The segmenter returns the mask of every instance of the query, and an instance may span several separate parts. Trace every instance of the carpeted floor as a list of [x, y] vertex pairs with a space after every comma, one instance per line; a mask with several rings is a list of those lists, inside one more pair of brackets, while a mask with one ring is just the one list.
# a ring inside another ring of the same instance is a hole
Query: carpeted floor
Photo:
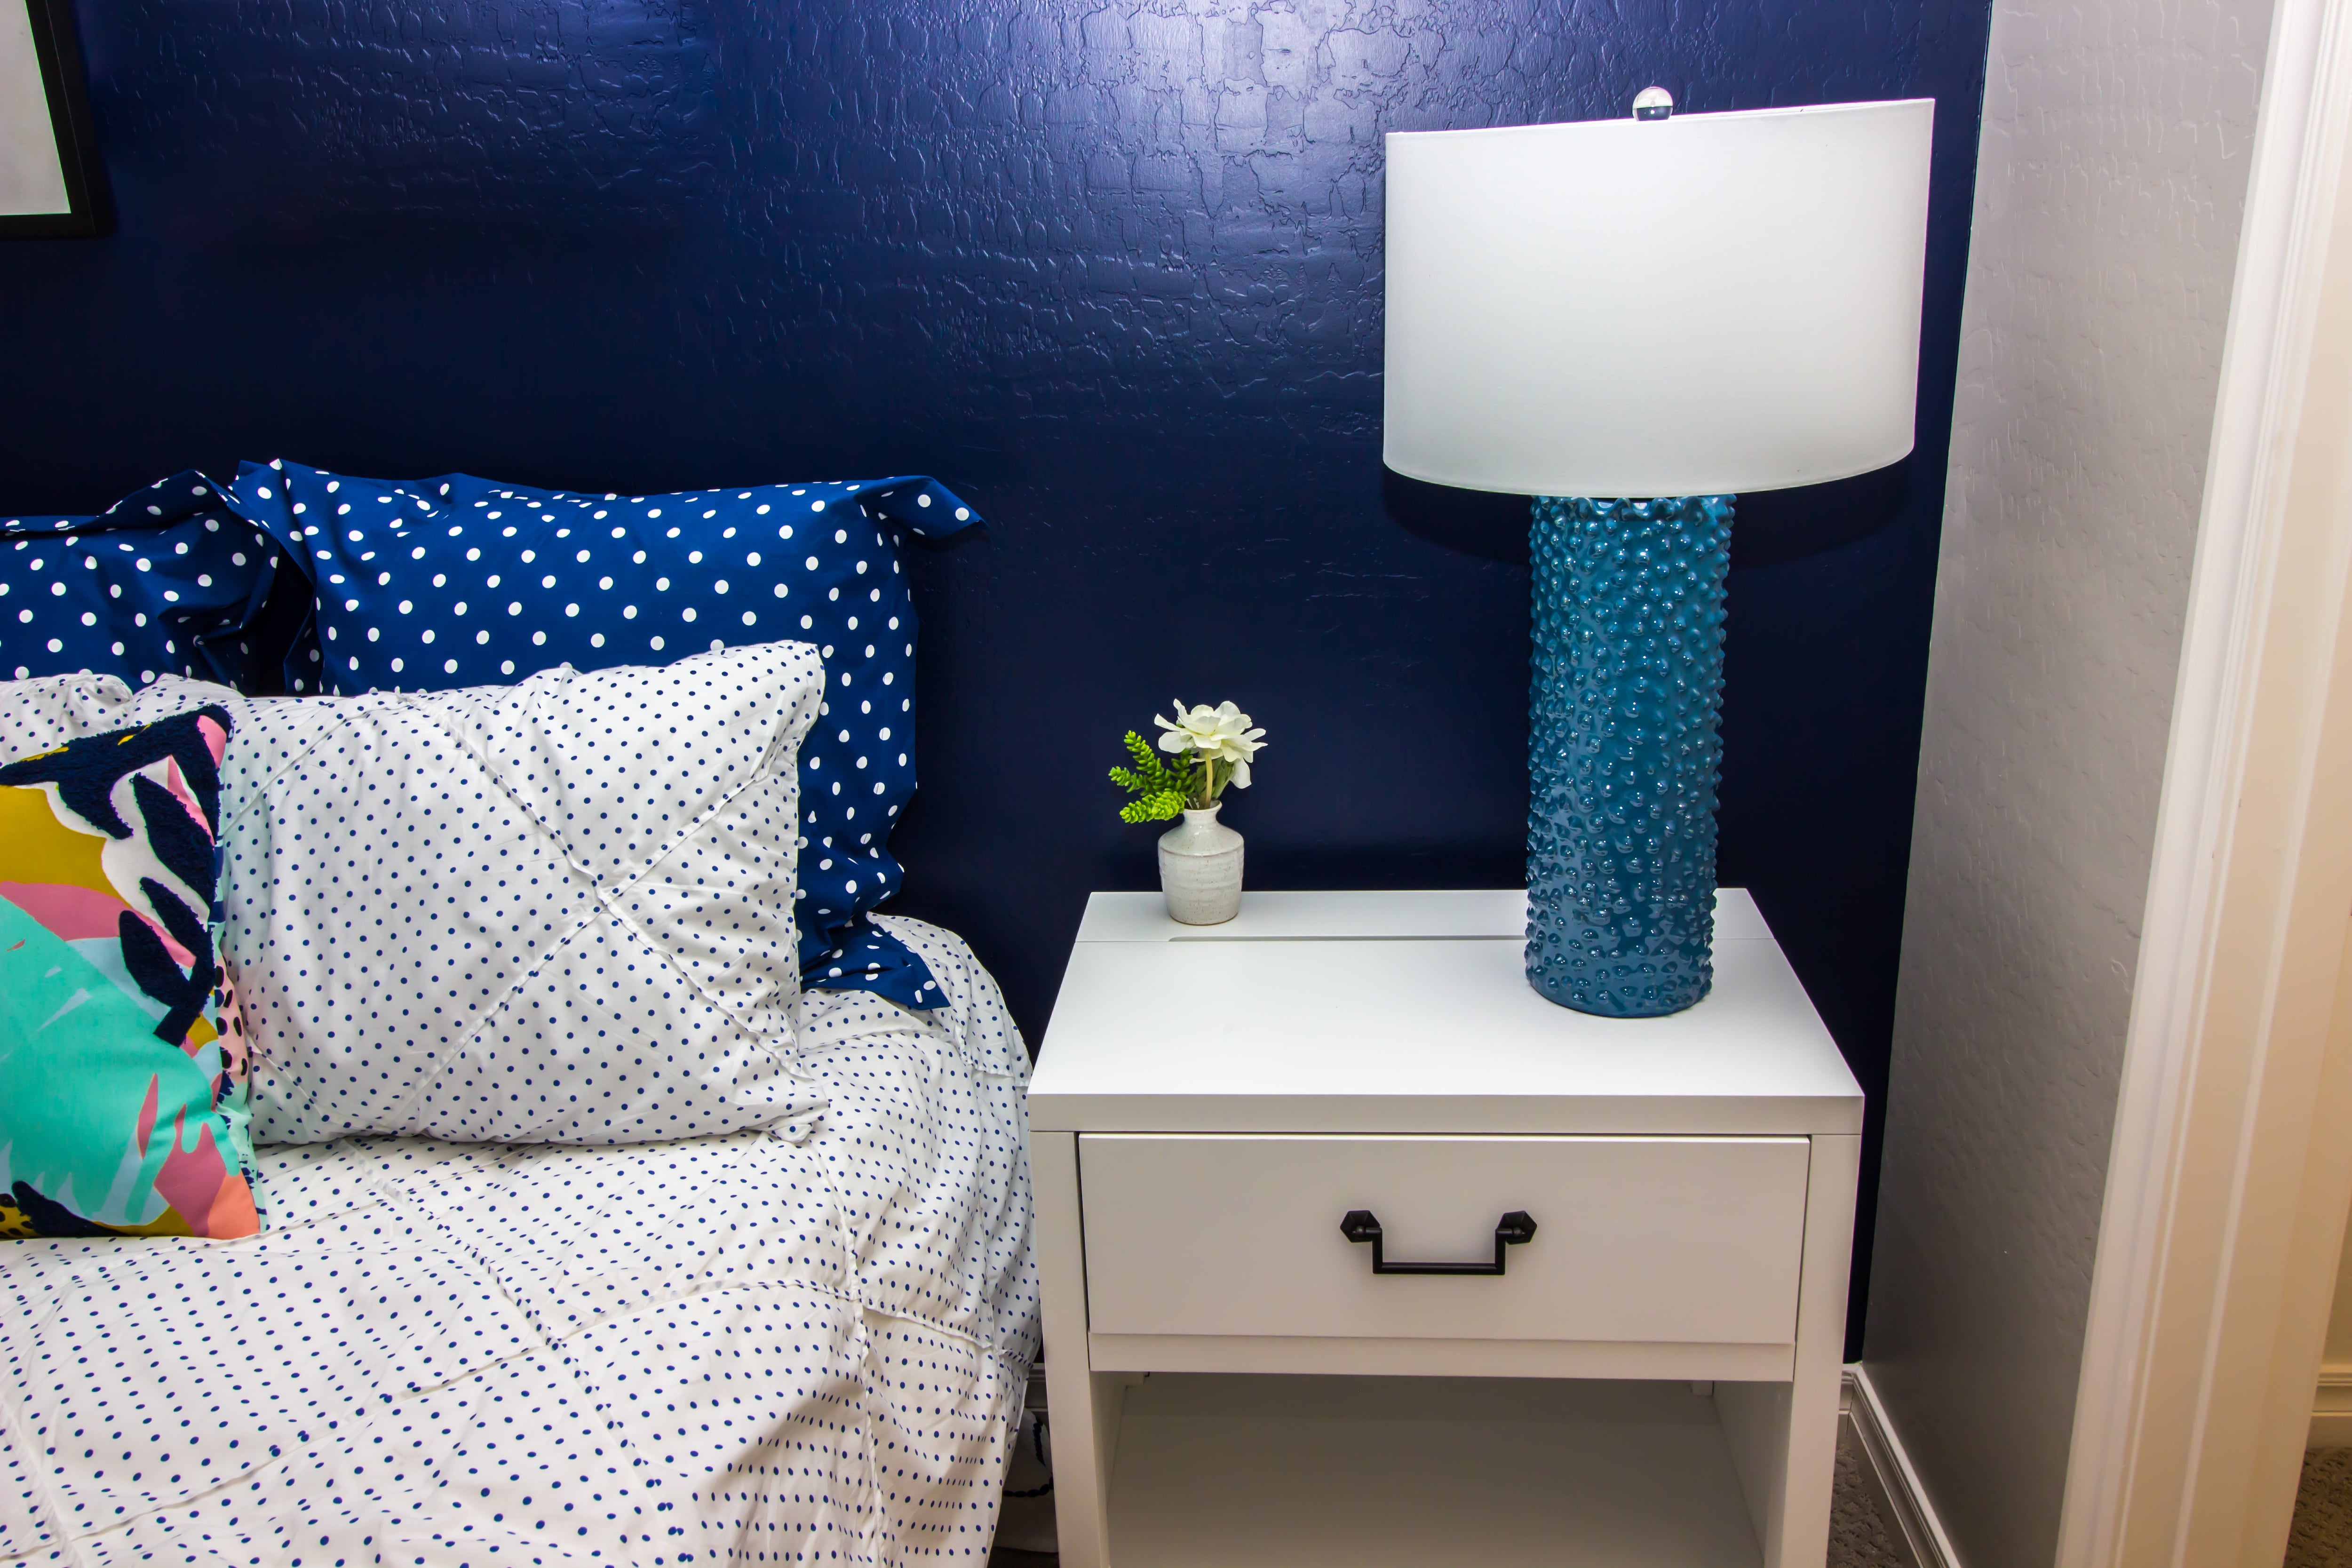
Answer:
[[2306, 1450], [2284, 1568], [2352, 1568], [2352, 1447]]
[[[1865, 1462], [1854, 1449], [1843, 1426], [1833, 1491], [1832, 1537], [1827, 1568], [1912, 1568], [1894, 1521], [1880, 1518], [1860, 1466]], [[1057, 1568], [1055, 1556], [999, 1548], [991, 1557], [991, 1568]], [[2336, 1539], [2352, 1540], [2352, 1478], [2341, 1481], [2343, 1506]], [[2332, 1556], [2296, 1557], [2291, 1550], [2287, 1568], [2326, 1564], [2332, 1568], [2352, 1568], [2352, 1557]], [[2352, 1458], [2352, 1449], [2333, 1451]], [[2306, 1466], [2306, 1490], [2311, 1471]]]
[[1867, 1463], [1847, 1423], [1842, 1419], [1833, 1488], [1831, 1539], [1827, 1568], [1914, 1568], [1895, 1521], [1880, 1517], [1873, 1489], [1865, 1479]]

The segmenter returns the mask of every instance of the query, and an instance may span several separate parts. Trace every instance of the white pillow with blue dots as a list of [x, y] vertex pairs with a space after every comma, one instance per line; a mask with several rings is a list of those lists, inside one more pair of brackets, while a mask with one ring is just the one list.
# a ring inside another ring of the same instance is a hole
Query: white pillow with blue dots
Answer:
[[338, 694], [439, 689], [514, 680], [565, 664], [581, 670], [665, 663], [694, 653], [789, 638], [816, 645], [826, 668], [827, 700], [800, 751], [802, 816], [797, 912], [803, 985], [871, 991], [912, 1008], [937, 1007], [943, 994], [918, 956], [866, 917], [903, 879], [887, 839], [915, 789], [913, 683], [917, 625], [900, 552], [908, 533], [941, 539], [981, 521], [964, 503], [927, 476], [777, 485], [646, 496], [552, 491], [458, 475], [392, 482], [331, 473], [283, 460], [242, 466], [228, 499], [240, 513], [275, 538], [315, 586], [314, 622], [294, 639], [284, 670], [289, 691]]

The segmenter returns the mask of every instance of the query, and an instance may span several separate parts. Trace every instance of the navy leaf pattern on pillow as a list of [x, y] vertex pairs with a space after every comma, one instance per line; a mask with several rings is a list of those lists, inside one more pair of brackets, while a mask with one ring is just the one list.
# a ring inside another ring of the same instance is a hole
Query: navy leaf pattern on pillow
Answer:
[[[179, 887], [146, 874], [137, 879], [144, 910], [194, 960], [183, 967], [145, 918], [126, 908], [116, 921], [124, 967], [138, 988], [166, 1010], [153, 1029], [158, 1038], [178, 1044], [205, 1008], [223, 979], [209, 923], [216, 918], [220, 778], [214, 745], [202, 726], [225, 735], [232, 721], [226, 710], [215, 704], [122, 731], [82, 737], [58, 748], [0, 766], [0, 787], [53, 786], [60, 805], [109, 837], [124, 841], [142, 833], [146, 848]], [[168, 759], [204, 815], [200, 823], [173, 794], [142, 771]], [[126, 782], [140, 826], [126, 821], [113, 797]]]
[[58, 748], [0, 766], [0, 786], [56, 784], [62, 803], [111, 838], [129, 838], [133, 829], [113, 805], [113, 790], [123, 778], [168, 757], [178, 767], [205, 816], [206, 833], [217, 834], [221, 782], [218, 766], [198, 726], [205, 719], [226, 729], [231, 721], [226, 708], [210, 705], [104, 737], [104, 744], [68, 743]]

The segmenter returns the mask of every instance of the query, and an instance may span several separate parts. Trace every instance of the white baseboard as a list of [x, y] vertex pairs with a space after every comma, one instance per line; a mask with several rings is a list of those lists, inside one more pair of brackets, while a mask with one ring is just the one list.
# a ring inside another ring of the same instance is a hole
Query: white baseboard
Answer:
[[2352, 1363], [2325, 1363], [2320, 1370], [2306, 1447], [2313, 1448], [2352, 1447]]
[[[1864, 1462], [1862, 1472], [1882, 1518], [1893, 1527], [1907, 1552], [1913, 1568], [1960, 1568], [1959, 1562], [1926, 1495], [1917, 1476], [1861, 1363], [1849, 1363], [1843, 1371], [1840, 1419], [1848, 1426]], [[2346, 1394], [2352, 1396], [2352, 1367], [2347, 1367]], [[2352, 1422], [2352, 1397], [2347, 1397], [2347, 1420]]]
[[[1841, 1414], [1866, 1462], [1864, 1478], [1884, 1519], [1893, 1524], [1909, 1552], [1913, 1568], [1959, 1568], [1958, 1563], [1860, 1363], [1844, 1367]], [[2318, 1377], [2306, 1446], [2311, 1448], [2352, 1447], [2352, 1363], [2323, 1364]]]

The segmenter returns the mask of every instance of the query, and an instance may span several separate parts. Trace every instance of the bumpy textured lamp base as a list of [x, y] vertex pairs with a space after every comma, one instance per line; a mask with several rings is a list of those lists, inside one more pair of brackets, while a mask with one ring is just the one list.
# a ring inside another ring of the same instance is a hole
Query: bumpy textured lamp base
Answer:
[[1531, 706], [1527, 974], [1538, 994], [1578, 1011], [1613, 1016], [1651, 1016], [1682, 1010], [1706, 996], [1711, 985], [1726, 578], [1734, 498], [1717, 496], [1624, 500], [1539, 497], [1533, 501], [1534, 637]]

